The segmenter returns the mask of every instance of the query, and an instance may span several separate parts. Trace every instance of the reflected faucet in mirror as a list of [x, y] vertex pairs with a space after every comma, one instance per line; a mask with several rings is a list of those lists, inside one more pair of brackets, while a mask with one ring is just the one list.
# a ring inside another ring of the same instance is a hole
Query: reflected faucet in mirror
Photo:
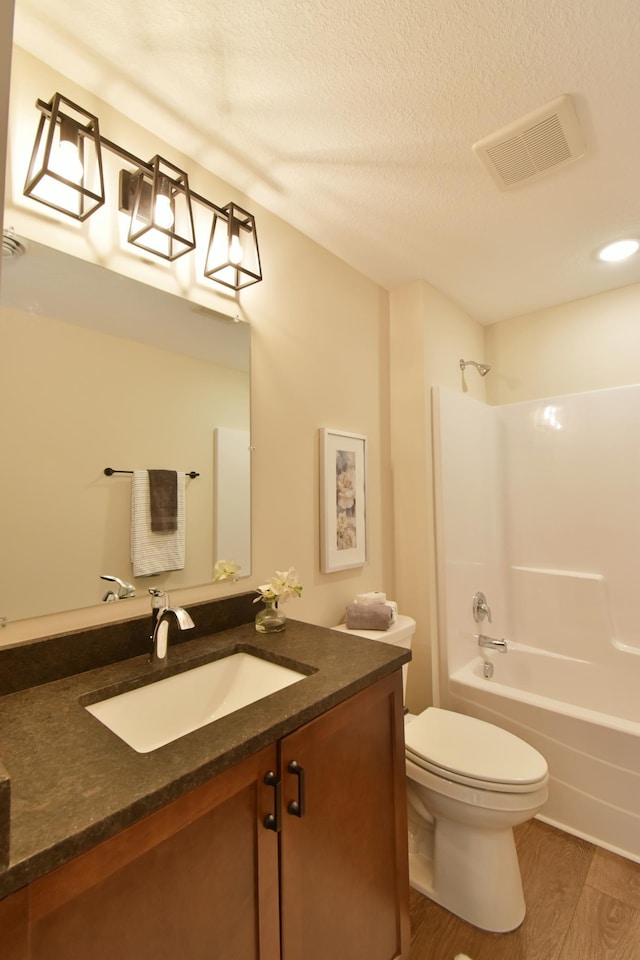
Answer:
[[106, 592], [102, 598], [102, 602], [110, 602], [136, 597], [135, 587], [131, 584], [124, 581], [116, 576], [108, 575], [101, 575], [101, 579], [111, 582], [117, 585], [115, 589], [111, 589]]

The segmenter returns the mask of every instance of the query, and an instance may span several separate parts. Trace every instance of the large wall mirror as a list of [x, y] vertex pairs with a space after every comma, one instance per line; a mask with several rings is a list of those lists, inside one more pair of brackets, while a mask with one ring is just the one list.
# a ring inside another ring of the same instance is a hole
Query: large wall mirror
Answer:
[[[139, 597], [153, 586], [168, 590], [213, 582], [217, 561], [236, 560], [240, 577], [250, 574], [250, 326], [43, 245], [19, 238], [17, 255], [3, 258], [0, 310], [0, 445], [4, 467], [0, 474], [0, 510], [3, 534], [0, 555], [0, 616], [12, 621], [100, 604], [110, 585], [100, 577], [113, 575], [133, 584]], [[107, 467], [117, 470], [169, 469], [200, 474], [185, 481], [185, 569], [148, 577], [134, 577], [131, 562], [131, 474], [104, 475]]]

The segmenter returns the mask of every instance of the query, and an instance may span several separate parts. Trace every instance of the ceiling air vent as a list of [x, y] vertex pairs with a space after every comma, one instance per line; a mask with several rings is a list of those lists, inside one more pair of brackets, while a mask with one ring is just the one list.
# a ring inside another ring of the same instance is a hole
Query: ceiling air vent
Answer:
[[18, 258], [27, 252], [28, 242], [15, 234], [15, 232], [12, 228], [7, 230], [3, 230], [2, 247], [2, 254], [3, 260], [9, 260]]
[[585, 143], [571, 99], [568, 95], [564, 95], [495, 133], [473, 144], [471, 149], [476, 154], [500, 189], [506, 190], [541, 177], [580, 158], [585, 153]]

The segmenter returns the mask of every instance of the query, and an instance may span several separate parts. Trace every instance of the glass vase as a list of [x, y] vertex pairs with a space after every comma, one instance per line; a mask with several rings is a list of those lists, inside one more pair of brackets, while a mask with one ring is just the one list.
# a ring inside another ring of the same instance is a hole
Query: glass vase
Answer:
[[265, 607], [256, 614], [255, 621], [255, 630], [261, 633], [275, 633], [282, 632], [286, 626], [286, 615], [279, 609], [276, 601], [272, 601], [264, 600]]

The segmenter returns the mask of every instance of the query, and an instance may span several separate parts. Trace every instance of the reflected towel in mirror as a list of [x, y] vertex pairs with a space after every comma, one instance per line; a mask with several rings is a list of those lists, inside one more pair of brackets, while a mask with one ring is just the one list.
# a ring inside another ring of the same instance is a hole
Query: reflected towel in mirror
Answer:
[[167, 571], [183, 569], [185, 558], [185, 475], [177, 472], [177, 522], [175, 531], [152, 532], [149, 475], [148, 470], [134, 470], [132, 481], [131, 512], [131, 557], [134, 577], [148, 576]]
[[177, 530], [177, 472], [170, 470], [148, 470], [151, 519], [151, 528], [153, 532], [172, 532]]

